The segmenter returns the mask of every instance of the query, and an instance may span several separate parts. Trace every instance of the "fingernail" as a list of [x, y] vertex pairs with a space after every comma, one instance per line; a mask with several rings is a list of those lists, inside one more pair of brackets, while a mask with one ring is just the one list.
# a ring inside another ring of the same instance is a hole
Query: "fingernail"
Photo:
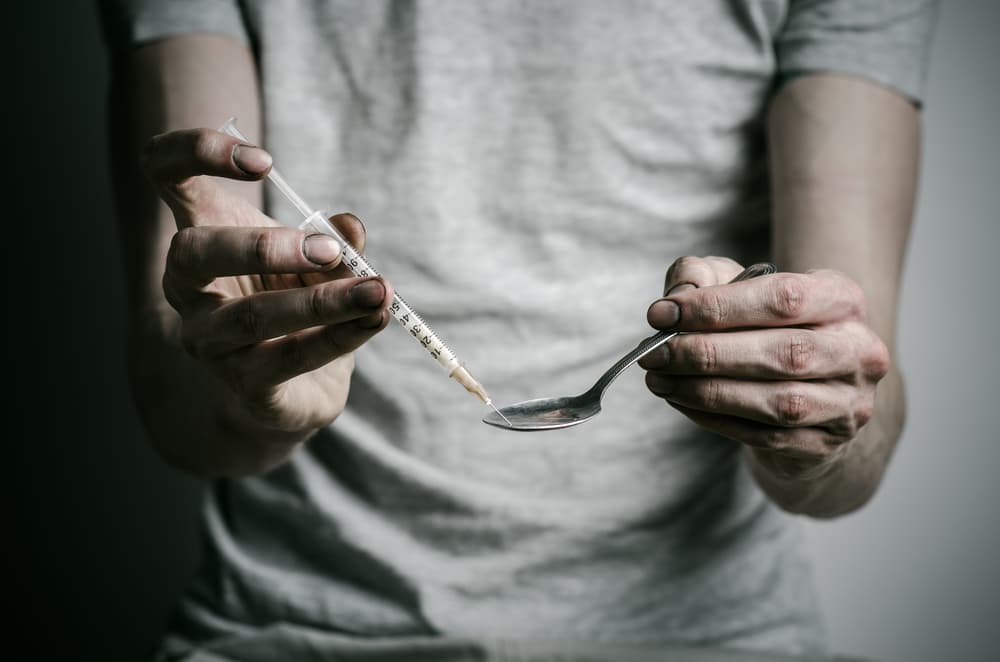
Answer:
[[385, 296], [385, 287], [378, 279], [372, 279], [360, 283], [354, 286], [350, 292], [351, 298], [354, 304], [360, 307], [373, 308], [381, 305]]
[[233, 161], [241, 170], [248, 174], [256, 175], [266, 172], [272, 165], [272, 156], [264, 150], [260, 148], [249, 145], [240, 144], [234, 147], [232, 154]]
[[313, 234], [305, 237], [302, 245], [303, 254], [312, 262], [318, 265], [323, 266], [329, 265], [341, 255], [341, 247], [339, 242], [332, 237], [322, 234]]
[[674, 389], [676, 381], [672, 378], [658, 373], [647, 373], [646, 378], [646, 382], [649, 389], [653, 392], [659, 395], [669, 395]]
[[680, 318], [680, 310], [678, 305], [671, 300], [661, 299], [650, 305], [647, 314], [647, 321], [655, 328], [668, 328], [676, 325]]

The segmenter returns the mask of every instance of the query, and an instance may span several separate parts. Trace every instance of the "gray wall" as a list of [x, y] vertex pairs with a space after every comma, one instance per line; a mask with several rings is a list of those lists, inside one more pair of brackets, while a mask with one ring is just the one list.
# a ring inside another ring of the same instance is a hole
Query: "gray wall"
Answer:
[[[2, 28], [17, 51], [7, 64], [16, 84], [8, 88], [7, 129], [21, 173], [7, 180], [7, 256], [18, 261], [8, 274], [7, 291], [15, 293], [8, 317], [8, 348], [15, 371], [14, 388], [27, 395], [15, 402], [8, 441], [14, 456], [13, 518], [7, 544], [15, 553], [11, 582], [19, 597], [14, 631], [31, 636], [48, 658], [122, 660], [139, 658], [159, 633], [168, 608], [195, 561], [198, 484], [163, 467], [148, 449], [127, 395], [123, 358], [122, 289], [108, 182], [103, 108], [107, 77], [95, 16], [89, 2], [70, 2], [51, 12], [45, 3], [13, 3], [17, 17]], [[985, 660], [1000, 654], [996, 622], [1000, 616], [1000, 522], [993, 505], [1000, 500], [1000, 446], [991, 415], [998, 403], [997, 269], [991, 255], [1000, 247], [1000, 143], [996, 124], [1000, 113], [1000, 76], [991, 68], [999, 62], [1000, 2], [951, 0], [944, 6], [936, 36], [926, 108], [926, 155], [919, 213], [906, 274], [901, 339], [902, 362], [909, 377], [910, 417], [903, 443], [877, 499], [859, 514], [830, 523], [809, 524], [808, 535], [834, 640], [840, 650], [892, 661]]]
[[1000, 409], [999, 251], [1000, 247], [1000, 52], [1000, 4], [994, 0], [944, 0], [936, 32], [926, 98], [924, 163], [916, 224], [911, 243], [901, 310], [900, 359], [908, 380], [909, 412], [905, 433], [887, 477], [874, 501], [858, 514], [829, 523], [809, 525], [809, 540], [818, 563], [818, 576], [834, 639], [842, 650], [868, 654], [885, 661], [1000, 660], [1000, 479], [1000, 435], [994, 419]]

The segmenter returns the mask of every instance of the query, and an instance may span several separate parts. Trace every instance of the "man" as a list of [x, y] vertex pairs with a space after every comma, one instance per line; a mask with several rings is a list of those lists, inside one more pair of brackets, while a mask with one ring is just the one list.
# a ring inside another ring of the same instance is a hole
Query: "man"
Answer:
[[[902, 379], [893, 357], [897, 295], [916, 182], [922, 66], [933, 8], [923, 2], [791, 2], [776, 0], [698, 3], [237, 3], [193, 1], [105, 6], [114, 57], [121, 217], [132, 306], [132, 376], [136, 399], [158, 451], [175, 466], [215, 479], [206, 510], [206, 568], [185, 599], [162, 654], [190, 659], [294, 659], [312, 654], [358, 659], [468, 659], [512, 649], [621, 657], [600, 646], [623, 645], [653, 654], [670, 646], [703, 646], [817, 654], [825, 645], [792, 513], [829, 518], [861, 507], [874, 493], [899, 435], [904, 411]], [[609, 392], [602, 417], [570, 430], [525, 436], [481, 425], [481, 405], [450, 383], [397, 328], [382, 334], [395, 285], [447, 340], [500, 403], [581, 390], [644, 335], [643, 323], [688, 331], [642, 361], [646, 383], [624, 377]], [[361, 215], [337, 214], [331, 221], [393, 279], [349, 277], [334, 241], [294, 230], [295, 211], [266, 193], [259, 183], [273, 159], [304, 197]], [[767, 257], [782, 273], [729, 285], [743, 264]], [[267, 151], [212, 130], [231, 114]]]

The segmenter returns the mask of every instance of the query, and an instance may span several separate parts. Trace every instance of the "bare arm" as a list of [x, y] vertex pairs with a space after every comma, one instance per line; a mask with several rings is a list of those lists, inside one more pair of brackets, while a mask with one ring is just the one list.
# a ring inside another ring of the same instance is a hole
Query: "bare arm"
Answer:
[[816, 75], [792, 81], [775, 97], [769, 117], [773, 203], [773, 257], [783, 270], [798, 271], [830, 267], [844, 273], [860, 285], [867, 299], [867, 322], [888, 348], [891, 368], [877, 389], [873, 416], [832, 468], [819, 481], [782, 480], [762, 468], [750, 453], [751, 465], [760, 484], [774, 499], [798, 511], [821, 516], [836, 515], [862, 506], [876, 490], [902, 429], [905, 413], [904, 387], [895, 352], [900, 278], [913, 214], [919, 162], [920, 114], [908, 100], [882, 87], [860, 79], [833, 75]]
[[[381, 301], [359, 295], [359, 279], [343, 278], [338, 248], [282, 227], [259, 211], [262, 191], [258, 180], [267, 172], [267, 155], [257, 151], [257, 164], [241, 159], [251, 153], [229, 137], [209, 129], [235, 113], [247, 135], [260, 136], [260, 113], [254, 61], [246, 46], [228, 38], [209, 35], [187, 35], [144, 45], [115, 67], [112, 95], [113, 145], [119, 224], [127, 272], [129, 300], [129, 367], [134, 398], [155, 447], [171, 464], [200, 475], [235, 474], [262, 471], [282, 461], [305, 437], [340, 414], [346, 398], [354, 348], [385, 325]], [[345, 215], [335, 221], [352, 243], [363, 246], [363, 230], [357, 220]], [[380, 282], [366, 286], [385, 296], [388, 286]], [[144, 153], [145, 178], [140, 168], [139, 153]]]
[[642, 359], [650, 390], [700, 425], [744, 444], [753, 475], [770, 498], [789, 511], [828, 518], [861, 507], [876, 490], [902, 427], [904, 408], [902, 378], [894, 363], [895, 325], [900, 273], [912, 213], [917, 165], [918, 113], [906, 100], [874, 84], [845, 76], [813, 75], [789, 83], [774, 99], [769, 118], [773, 198], [773, 257], [782, 273], [726, 285], [742, 266], [720, 257], [681, 258], [668, 270], [665, 297], [652, 305], [647, 316], [654, 327], [696, 332], [676, 336], [665, 349]]
[[[259, 104], [253, 62], [245, 47], [229, 39], [199, 35], [159, 41], [139, 48], [125, 61], [118, 63], [113, 75], [111, 104], [113, 149], [119, 228], [126, 270], [129, 307], [129, 366], [133, 397], [152, 440], [158, 451], [174, 464], [191, 468], [224, 463], [224, 459], [196, 458], [191, 455], [226, 452], [204, 437], [216, 437], [214, 390], [199, 388], [212, 378], [203, 367], [189, 359], [180, 347], [179, 317], [165, 299], [161, 283], [168, 247], [177, 229], [172, 214], [140, 171], [138, 157], [144, 144], [153, 136], [174, 129], [217, 124], [219, 118], [239, 111], [241, 125], [252, 135], [259, 135]], [[246, 183], [239, 192], [258, 207], [262, 197], [259, 183]], [[177, 438], [189, 438], [191, 448], [178, 448]]]

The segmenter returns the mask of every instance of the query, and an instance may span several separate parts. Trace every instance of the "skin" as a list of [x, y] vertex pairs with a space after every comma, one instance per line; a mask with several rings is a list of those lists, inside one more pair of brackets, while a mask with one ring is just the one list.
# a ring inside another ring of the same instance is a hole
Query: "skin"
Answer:
[[901, 269], [913, 211], [918, 166], [919, 113], [908, 101], [884, 88], [857, 78], [817, 74], [792, 81], [775, 96], [768, 115], [772, 182], [773, 260], [786, 272], [725, 285], [742, 267], [726, 257], [686, 257], [675, 262], [667, 272], [664, 298], [651, 304], [647, 318], [656, 329], [676, 326], [686, 332], [641, 361], [649, 390], [698, 424], [745, 445], [747, 461], [759, 485], [778, 504], [791, 512], [830, 518], [854, 510], [869, 500], [880, 482], [902, 429], [905, 407], [903, 381], [895, 360], [895, 336]]
[[[350, 278], [334, 245], [281, 226], [261, 212], [260, 181], [270, 165], [268, 154], [210, 129], [235, 111], [246, 134], [260, 135], [259, 99], [252, 56], [244, 45], [219, 36], [189, 34], [140, 47], [115, 73], [112, 98], [120, 225], [130, 289], [130, 371], [135, 399], [155, 447], [174, 466], [202, 476], [253, 474], [281, 464], [300, 443], [341, 414], [349, 389], [353, 350], [384, 328], [393, 289], [385, 280]], [[785, 85], [768, 111], [773, 210], [773, 259], [785, 272], [735, 284], [726, 284], [742, 267], [726, 257], [682, 257], [667, 272], [664, 298], [652, 304], [647, 315], [654, 328], [678, 327], [687, 332], [642, 361], [650, 391], [698, 424], [746, 445], [746, 460], [762, 489], [782, 508], [819, 517], [831, 517], [859, 507], [875, 492], [900, 432], [904, 408], [902, 380], [894, 359], [896, 313], [901, 266], [912, 213], [918, 157], [919, 115], [912, 105], [892, 92], [857, 78], [810, 74]], [[364, 245], [364, 228], [354, 216], [340, 215], [332, 220], [358, 248]]]
[[[355, 349], [386, 326], [393, 287], [381, 278], [355, 279], [340, 263], [340, 247], [326, 237], [288, 229], [260, 211], [261, 188], [235, 182], [258, 182], [270, 168], [270, 155], [218, 131], [178, 127], [217, 125], [236, 109], [242, 129], [250, 136], [260, 132], [254, 61], [244, 45], [222, 37], [193, 35], [159, 42], [140, 48], [114, 76], [112, 104], [118, 139], [114, 147], [119, 214], [130, 289], [130, 371], [133, 394], [156, 449], [172, 465], [201, 476], [236, 475], [261, 472], [280, 464], [300, 443], [341, 414], [347, 398]], [[363, 250], [365, 235], [362, 222], [347, 213], [330, 219], [353, 245]]]

